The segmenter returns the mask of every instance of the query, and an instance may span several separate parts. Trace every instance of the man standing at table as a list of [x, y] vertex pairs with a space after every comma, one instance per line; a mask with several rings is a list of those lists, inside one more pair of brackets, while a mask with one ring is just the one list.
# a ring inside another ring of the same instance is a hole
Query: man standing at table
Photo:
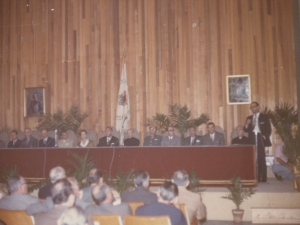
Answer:
[[250, 106], [250, 110], [252, 111], [253, 115], [247, 117], [244, 128], [244, 131], [249, 133], [249, 142], [257, 147], [257, 170], [258, 176], [257, 178], [259, 182], [266, 182], [267, 180], [267, 172], [265, 156], [265, 147], [270, 147], [271, 145], [270, 139], [271, 131], [271, 125], [268, 116], [262, 113], [260, 113], [260, 107], [258, 102], [252, 102]]

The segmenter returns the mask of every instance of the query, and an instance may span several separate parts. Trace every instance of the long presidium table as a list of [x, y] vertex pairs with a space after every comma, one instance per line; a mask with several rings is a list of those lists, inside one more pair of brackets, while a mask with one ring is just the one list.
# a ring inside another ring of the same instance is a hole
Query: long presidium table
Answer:
[[151, 184], [158, 184], [162, 182], [166, 179], [170, 179], [174, 171], [182, 169], [189, 173], [193, 170], [197, 171], [201, 184], [205, 186], [222, 186], [229, 183], [232, 177], [240, 177], [244, 184], [248, 186], [256, 186], [256, 171], [255, 146], [248, 145], [240, 146], [218, 146], [210, 147], [206, 146], [192, 147], [121, 147], [95, 148], [42, 148], [20, 149], [0, 149], [0, 171], [6, 167], [16, 166], [22, 176], [32, 179], [48, 177], [50, 169], [56, 166], [61, 166], [68, 170], [74, 167], [68, 162], [74, 160], [70, 153], [71, 152], [84, 156], [89, 150], [89, 156], [92, 157], [95, 164], [100, 169], [106, 174], [114, 178], [119, 171], [127, 171], [134, 169], [135, 171], [143, 169], [149, 172], [151, 179]]

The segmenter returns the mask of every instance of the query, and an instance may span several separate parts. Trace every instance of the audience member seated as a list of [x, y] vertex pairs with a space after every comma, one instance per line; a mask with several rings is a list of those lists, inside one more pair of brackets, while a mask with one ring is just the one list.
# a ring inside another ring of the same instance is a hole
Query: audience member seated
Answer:
[[82, 200], [87, 201], [85, 202], [93, 203], [92, 190], [96, 185], [103, 184], [103, 177], [102, 172], [98, 169], [93, 168], [89, 173], [87, 178], [87, 182], [89, 185], [89, 186], [82, 189]]
[[8, 187], [10, 193], [11, 194], [0, 199], [0, 209], [13, 210], [24, 210], [31, 204], [36, 203], [40, 200], [38, 198], [28, 195], [27, 184], [24, 178], [16, 174], [11, 176], [10, 176], [7, 181]]
[[208, 133], [203, 136], [203, 139], [204, 145], [211, 145], [209, 146], [219, 145], [217, 146], [225, 145], [225, 139], [223, 134], [219, 132], [215, 131], [215, 124], [213, 122], [209, 122], [207, 125]]
[[21, 147], [24, 148], [34, 148], [38, 147], [38, 140], [35, 138], [31, 136], [31, 129], [29, 128], [25, 128], [24, 132], [25, 136], [25, 137], [22, 141]]
[[133, 137], [133, 133], [134, 133], [133, 129], [128, 129], [127, 132], [128, 139], [127, 137], [124, 141], [124, 146], [139, 146], [140, 144], [139, 138], [138, 140], [137, 138]]
[[161, 146], [179, 146], [181, 145], [181, 141], [180, 137], [176, 136], [174, 133], [174, 127], [170, 126], [167, 129], [167, 136], [164, 136], [162, 139]]
[[167, 181], [160, 188], [158, 194], [158, 201], [153, 203], [138, 207], [136, 210], [135, 214], [138, 216], [162, 216], [167, 215], [170, 217], [171, 223], [173, 225], [187, 225], [187, 223], [186, 219], [181, 210], [174, 206], [174, 205], [178, 206], [178, 189], [176, 185], [171, 182]]
[[195, 219], [199, 220], [203, 220], [206, 216], [206, 212], [204, 204], [202, 202], [201, 197], [199, 194], [191, 192], [192, 191], [187, 190], [187, 188], [189, 184], [189, 175], [184, 171], [176, 171], [173, 176], [173, 182], [178, 186], [179, 192], [178, 198], [179, 202], [179, 204], [185, 204], [187, 212], [187, 216], [188, 216], [190, 222], [193, 222]]
[[157, 196], [156, 194], [149, 191], [148, 192], [150, 176], [149, 175], [146, 171], [140, 171], [135, 174], [134, 181], [136, 188], [134, 191], [128, 191], [121, 193], [121, 201], [124, 202], [142, 202], [146, 204], [152, 203], [157, 201]]
[[193, 126], [189, 128], [189, 132], [190, 136], [185, 138], [184, 143], [185, 146], [198, 146], [203, 145], [203, 141], [201, 136], [197, 135], [196, 134], [196, 127]]
[[238, 137], [232, 139], [232, 143], [231, 144], [233, 145], [237, 144], [235, 145], [245, 145], [250, 144], [248, 137], [244, 136], [244, 131], [243, 126], [238, 126], [237, 129]]
[[294, 178], [293, 171], [293, 167], [292, 165], [288, 163], [288, 159], [286, 155], [283, 152], [284, 143], [282, 142], [275, 147], [274, 152], [274, 159], [272, 169], [275, 175], [275, 177], [279, 180], [284, 180], [282, 179], [291, 180]]
[[1, 140], [0, 141], [0, 148], [5, 148], [5, 142]]
[[68, 138], [68, 135], [67, 131], [62, 131], [61, 134], [61, 138], [58, 142], [58, 147], [61, 148], [70, 148], [74, 147], [74, 145], [73, 140], [72, 140]]
[[71, 185], [66, 178], [64, 178], [55, 182], [51, 190], [53, 203], [54, 203], [54, 207], [50, 210], [48, 212], [36, 214], [35, 217], [35, 225], [52, 225], [57, 224], [57, 222], [60, 217], [65, 210], [74, 205], [75, 199], [75, 197], [71, 188]]
[[87, 215], [89, 221], [93, 221], [92, 220], [91, 216], [95, 214], [101, 214], [99, 215], [108, 214], [120, 214], [123, 220], [124, 215], [132, 215], [132, 212], [130, 206], [126, 203], [121, 203], [117, 205], [113, 205], [113, 195], [111, 190], [109, 186], [102, 184], [103, 185], [98, 185], [93, 188], [92, 193], [96, 205], [92, 205], [88, 206], [85, 210], [85, 214]]
[[79, 141], [77, 146], [80, 147], [94, 147], [94, 143], [93, 141], [88, 139], [87, 136], [87, 131], [85, 130], [81, 130], [80, 133], [80, 141]]
[[110, 127], [106, 127], [105, 132], [106, 134], [107, 135], [99, 139], [99, 142], [97, 146], [99, 147], [114, 146], [119, 146], [119, 139], [116, 137], [112, 135], [113, 129]]
[[51, 184], [46, 185], [40, 188], [38, 192], [38, 198], [43, 199], [47, 199], [45, 198], [50, 197], [52, 196], [51, 191], [53, 182], [54, 183], [58, 180], [66, 177], [65, 172], [65, 170], [61, 167], [56, 167], [52, 169], [51, 170], [49, 174], [50, 179], [51, 183]]
[[7, 147], [10, 148], [20, 148], [21, 146], [21, 139], [20, 141], [17, 137], [18, 133], [16, 130], [14, 130], [11, 132], [11, 136], [12, 140], [9, 142]]
[[69, 208], [60, 216], [60, 217], [57, 223], [59, 225], [87, 225], [87, 218], [83, 210], [79, 207], [74, 206]]
[[149, 131], [150, 135], [145, 137], [144, 139], [144, 143], [143, 146], [160, 146], [161, 144], [162, 138], [161, 136], [156, 134], [157, 128], [158, 127], [152, 126], [149, 127], [150, 133]]
[[49, 137], [48, 134], [48, 130], [44, 128], [45, 129], [42, 129], [41, 133], [42, 139], [40, 139], [39, 143], [39, 147], [55, 147], [55, 142], [54, 138]]

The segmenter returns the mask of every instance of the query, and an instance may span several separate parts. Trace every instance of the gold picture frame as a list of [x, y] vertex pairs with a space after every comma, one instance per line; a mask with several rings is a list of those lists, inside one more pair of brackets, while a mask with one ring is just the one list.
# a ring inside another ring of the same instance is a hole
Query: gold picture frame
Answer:
[[226, 76], [226, 84], [227, 104], [231, 105], [244, 104], [250, 104], [251, 102], [251, 86], [250, 75], [230, 75]]
[[29, 88], [25, 88], [24, 91], [24, 117], [40, 116], [45, 114], [46, 110], [45, 97], [45, 88], [43, 87], [33, 87]]

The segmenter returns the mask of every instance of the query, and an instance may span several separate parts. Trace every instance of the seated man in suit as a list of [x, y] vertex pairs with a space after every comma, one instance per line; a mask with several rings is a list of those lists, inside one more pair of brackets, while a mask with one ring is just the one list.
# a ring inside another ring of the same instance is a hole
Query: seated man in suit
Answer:
[[215, 131], [215, 124], [213, 122], [209, 122], [207, 125], [208, 133], [203, 136], [203, 139], [204, 145], [211, 145], [211, 146], [215, 145], [222, 146], [220, 145], [225, 145], [225, 139], [223, 134], [219, 132]]
[[64, 178], [55, 182], [51, 190], [53, 203], [54, 203], [54, 207], [50, 210], [48, 212], [36, 214], [35, 217], [35, 225], [50, 225], [57, 224], [57, 222], [60, 217], [65, 210], [74, 205], [75, 199], [71, 185], [66, 178]]
[[141, 206], [136, 209], [136, 215], [139, 216], [164, 216], [166, 215], [170, 217], [171, 224], [174, 225], [187, 225], [187, 223], [186, 219], [181, 210], [180, 210], [176, 207], [173, 205], [178, 205], [178, 189], [176, 185], [171, 182], [167, 181], [160, 188], [158, 194], [158, 201], [153, 203]]
[[29, 128], [25, 128], [24, 132], [25, 136], [25, 137], [22, 141], [21, 147], [24, 148], [34, 148], [38, 147], [38, 140], [35, 138], [31, 136], [31, 129]]
[[162, 138], [161, 136], [156, 134], [157, 128], [158, 127], [152, 126], [151, 126], [149, 127], [150, 131], [150, 135], [145, 137], [144, 139], [144, 143], [143, 146], [160, 146], [161, 144]]
[[181, 141], [180, 137], [176, 136], [174, 133], [175, 130], [174, 127], [170, 126], [167, 129], [168, 135], [163, 137], [162, 139], [161, 146], [181, 146]]
[[0, 148], [5, 148], [5, 142], [1, 140], [0, 141]]
[[124, 202], [142, 202], [146, 204], [147, 204], [158, 201], [157, 200], [157, 196], [156, 194], [149, 191], [148, 192], [150, 175], [145, 171], [140, 171], [135, 174], [134, 181], [136, 188], [134, 191], [126, 191], [122, 193], [121, 194], [121, 201]]
[[86, 225], [88, 224], [86, 215], [85, 215], [83, 210], [79, 207], [74, 206], [69, 208], [64, 212], [63, 213], [59, 219], [57, 224], [60, 225]]
[[42, 139], [40, 139], [39, 143], [39, 147], [55, 147], [55, 142], [54, 138], [49, 137], [48, 135], [48, 131], [45, 127], [44, 129], [42, 129], [41, 133]]
[[61, 134], [61, 138], [58, 142], [58, 147], [61, 148], [70, 148], [74, 147], [74, 145], [73, 140], [68, 138], [68, 134], [67, 131], [62, 131]]
[[185, 204], [187, 212], [187, 216], [191, 224], [196, 218], [199, 222], [199, 220], [203, 220], [206, 216], [206, 212], [204, 204], [202, 202], [201, 197], [199, 194], [191, 192], [192, 191], [187, 190], [187, 188], [189, 184], [189, 175], [184, 171], [179, 171], [181, 170], [174, 172], [173, 178], [173, 182], [178, 186], [179, 192], [178, 198], [179, 200], [179, 204]]
[[92, 193], [94, 200], [96, 204], [91, 205], [89, 206], [85, 209], [85, 213], [87, 216], [89, 221], [93, 220], [92, 219], [91, 216], [94, 215], [101, 214], [99, 215], [113, 214], [117, 214], [121, 215], [122, 219], [125, 215], [132, 215], [132, 212], [130, 206], [126, 203], [121, 203], [117, 205], [113, 205], [113, 195], [111, 190], [109, 186], [103, 184], [101, 185], [97, 185], [93, 188]]
[[12, 140], [9, 142], [7, 147], [10, 148], [20, 148], [21, 146], [21, 139], [20, 141], [17, 137], [18, 133], [16, 130], [14, 130], [11, 132], [11, 136]]
[[87, 183], [88, 181], [89, 186], [82, 189], [83, 197], [82, 195], [82, 200], [87, 201], [85, 202], [93, 203], [92, 190], [96, 185], [99, 185], [103, 184], [103, 176], [102, 172], [98, 169], [94, 168], [89, 173], [87, 179]]
[[119, 146], [119, 139], [116, 137], [112, 135], [113, 130], [112, 127], [106, 127], [105, 132], [106, 134], [107, 135], [99, 139], [99, 142], [97, 146], [100, 147], [115, 146]]
[[36, 203], [40, 200], [38, 198], [28, 195], [27, 184], [24, 178], [16, 174], [10, 176], [7, 180], [8, 188], [10, 193], [11, 194], [0, 199], [0, 209], [13, 210], [24, 210], [31, 204]]
[[235, 144], [238, 145], [245, 145], [250, 144], [249, 139], [245, 136], [244, 135], [244, 130], [242, 126], [239, 126], [237, 127], [238, 137], [232, 139], [232, 143], [230, 144], [235, 145]]
[[39, 199], [45, 199], [52, 196], [51, 194], [51, 190], [54, 183], [58, 180], [66, 177], [65, 171], [64, 168], [60, 167], [56, 167], [52, 169], [51, 168], [49, 175], [51, 183], [44, 186], [39, 189], [38, 194]]
[[203, 145], [203, 141], [201, 136], [197, 135], [196, 134], [196, 127], [193, 126], [189, 128], [189, 132], [190, 136], [185, 138], [184, 143], [185, 146], [198, 146]]
[[127, 137], [124, 141], [124, 146], [139, 146], [140, 144], [139, 138], [138, 140], [137, 138], [133, 137], [133, 133], [134, 133], [133, 129], [128, 129], [127, 132], [128, 139]]

